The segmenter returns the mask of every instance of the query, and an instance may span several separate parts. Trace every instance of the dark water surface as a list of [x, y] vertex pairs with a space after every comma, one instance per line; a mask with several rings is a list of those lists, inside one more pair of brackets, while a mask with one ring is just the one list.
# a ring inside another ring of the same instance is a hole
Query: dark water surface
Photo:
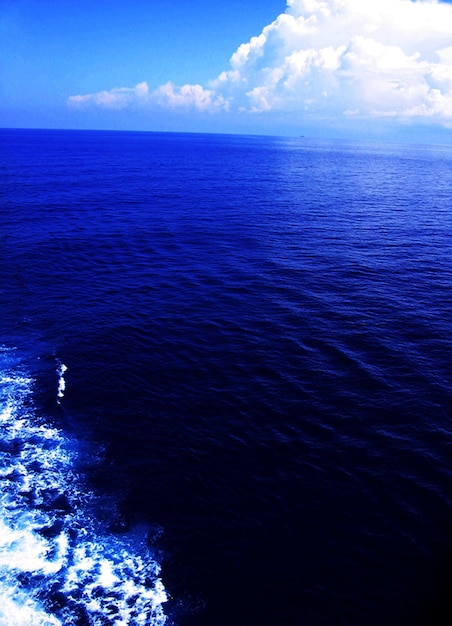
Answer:
[[4, 130], [0, 132], [0, 284], [2, 308], [0, 327], [1, 436], [0, 623], [5, 624], [252, 626], [392, 625], [440, 623], [438, 610], [447, 606], [452, 540], [452, 147], [376, 145], [292, 139], [174, 134]]

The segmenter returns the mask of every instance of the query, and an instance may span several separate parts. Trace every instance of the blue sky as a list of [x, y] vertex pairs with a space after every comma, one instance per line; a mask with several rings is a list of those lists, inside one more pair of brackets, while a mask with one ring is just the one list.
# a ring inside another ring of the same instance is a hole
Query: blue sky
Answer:
[[434, 0], [300, 0], [234, 0], [223, 3], [200, 0], [159, 3], [148, 0], [132, 0], [127, 3], [102, 0], [0, 0], [0, 127], [90, 128], [263, 133], [267, 134], [352, 135], [430, 137], [452, 140], [452, 3]]

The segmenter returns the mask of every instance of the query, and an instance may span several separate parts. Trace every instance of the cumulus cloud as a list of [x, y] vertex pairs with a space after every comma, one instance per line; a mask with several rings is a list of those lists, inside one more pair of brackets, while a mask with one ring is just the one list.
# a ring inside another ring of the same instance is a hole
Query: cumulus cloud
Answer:
[[205, 89], [199, 84], [191, 85], [187, 84], [179, 88], [175, 87], [171, 82], [169, 82], [157, 88], [153, 93], [151, 99], [162, 106], [166, 106], [172, 108], [185, 107], [191, 107], [201, 111], [216, 109], [228, 109], [228, 104], [221, 94], [217, 93], [213, 90]]
[[264, 29], [260, 35], [241, 45], [231, 59], [231, 68], [220, 75], [211, 86], [240, 104], [241, 108], [257, 111], [280, 110], [303, 111], [306, 116], [396, 116], [400, 117], [421, 116], [452, 117], [452, 50], [450, 46], [452, 34], [452, 6], [431, 0], [413, 2], [409, 0], [288, 0], [288, 10]]
[[193, 109], [204, 111], [216, 109], [228, 109], [228, 104], [222, 96], [197, 84], [192, 86], [188, 84], [181, 87], [176, 87], [170, 81], [151, 92], [146, 82], [138, 83], [134, 88], [116, 88], [91, 94], [71, 96], [68, 101], [69, 106], [80, 108], [95, 106], [107, 109], [122, 109], [134, 106], [142, 107], [156, 105], [172, 109], [178, 108]]
[[144, 82], [131, 89], [123, 88], [69, 98], [72, 106], [92, 105], [115, 108], [152, 103], [165, 108], [191, 108], [201, 111], [224, 110], [258, 113], [272, 111], [298, 113], [306, 118], [325, 119], [361, 117], [428, 118], [440, 121], [452, 121], [452, 5], [434, 0], [287, 0], [287, 11], [280, 15], [259, 34], [239, 46], [230, 59], [230, 66], [205, 87], [198, 85], [175, 86], [170, 82], [151, 92]]

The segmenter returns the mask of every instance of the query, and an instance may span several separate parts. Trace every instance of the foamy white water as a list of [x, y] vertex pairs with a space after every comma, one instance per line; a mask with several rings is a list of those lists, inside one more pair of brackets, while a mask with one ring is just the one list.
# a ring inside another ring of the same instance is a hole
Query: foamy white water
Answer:
[[60, 399], [64, 397], [64, 395], [66, 388], [66, 383], [64, 375], [67, 370], [67, 366], [65, 364], [61, 363], [59, 366], [57, 371], [58, 375], [58, 382], [57, 397]]
[[[162, 626], [167, 619], [162, 606], [168, 598], [160, 577], [160, 565], [153, 559], [146, 542], [146, 529], [139, 529], [118, 535], [104, 528], [96, 511], [100, 506], [93, 494], [84, 489], [83, 478], [76, 473], [77, 444], [38, 415], [33, 405], [33, 380], [22, 371], [11, 350], [1, 350], [0, 355], [0, 622], [3, 626], [45, 626], [79, 624], [141, 625]], [[66, 368], [60, 365], [59, 396], [62, 377]]]

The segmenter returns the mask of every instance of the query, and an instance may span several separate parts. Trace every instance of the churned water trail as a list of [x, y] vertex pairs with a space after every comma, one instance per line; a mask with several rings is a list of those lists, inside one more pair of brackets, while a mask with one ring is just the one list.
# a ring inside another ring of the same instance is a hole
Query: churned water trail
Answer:
[[[114, 508], [105, 502], [98, 502], [94, 493], [87, 490], [82, 476], [77, 469], [79, 452], [77, 441], [71, 440], [38, 413], [33, 402], [33, 379], [26, 374], [14, 351], [3, 348], [0, 352], [0, 493], [1, 506], [0, 527], [0, 624], [7, 626], [47, 626], [73, 624], [150, 625], [161, 626], [167, 622], [162, 606], [168, 598], [159, 576], [160, 567], [151, 555], [144, 528], [116, 534], [111, 530]], [[61, 364], [58, 368], [59, 375], [58, 396], [63, 397], [61, 378], [66, 368]]]

